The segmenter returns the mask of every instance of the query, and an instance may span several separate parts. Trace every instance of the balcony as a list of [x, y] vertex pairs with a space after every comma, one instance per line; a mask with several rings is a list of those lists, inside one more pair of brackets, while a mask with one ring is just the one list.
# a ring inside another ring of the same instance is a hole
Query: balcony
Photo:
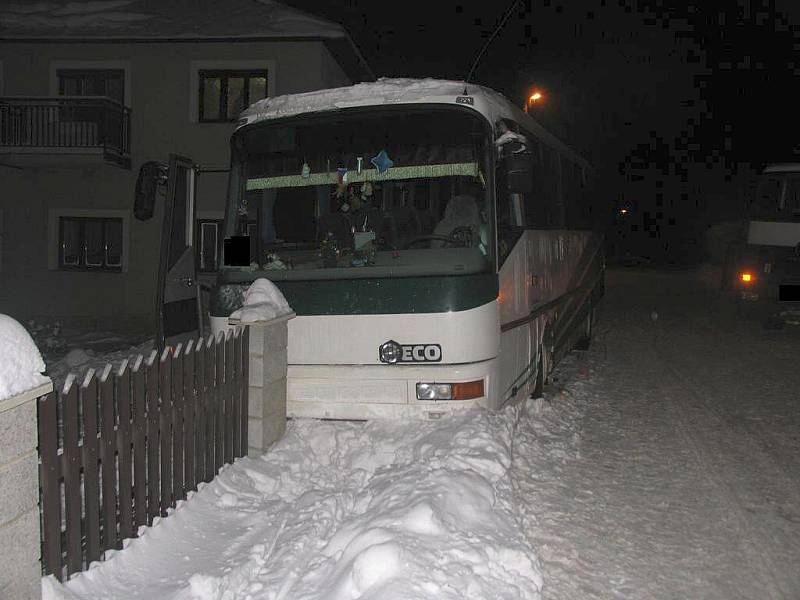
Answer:
[[38, 98], [18, 97], [0, 97], [0, 164], [22, 168], [33, 166], [87, 166], [100, 163], [108, 163], [130, 169], [130, 109], [109, 98], [95, 97], [62, 96]]

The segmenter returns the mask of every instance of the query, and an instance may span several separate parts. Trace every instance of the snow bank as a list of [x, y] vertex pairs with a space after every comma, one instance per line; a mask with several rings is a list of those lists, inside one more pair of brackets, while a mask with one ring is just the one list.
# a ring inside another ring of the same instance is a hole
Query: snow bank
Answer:
[[7, 398], [37, 387], [50, 380], [42, 374], [45, 370], [45, 364], [37, 347], [24, 327], [14, 319], [4, 314], [0, 314], [0, 400]]
[[239, 459], [173, 513], [108, 560], [62, 585], [49, 578], [43, 587], [43, 600], [84, 599], [103, 597], [178, 600], [226, 600], [243, 599], [298, 600], [533, 599], [541, 598], [542, 579], [538, 560], [519, 523], [516, 494], [511, 479], [512, 446], [519, 410], [512, 408], [496, 414], [474, 409], [437, 422], [332, 422], [292, 420], [285, 437], [260, 459]]
[[230, 318], [245, 323], [250, 323], [269, 320], [279, 317], [288, 315], [293, 312], [282, 293], [269, 279], [259, 278], [253, 282], [244, 295], [244, 306], [231, 314]]
[[[70, 373], [75, 374], [78, 381], [82, 381], [86, 372], [91, 369], [101, 372], [107, 364], [111, 364], [115, 370], [119, 369], [123, 361], [127, 360], [132, 363], [132, 359], [139, 355], [148, 356], [154, 347], [154, 341], [150, 339], [143, 341], [139, 341], [142, 336], [123, 337], [100, 333], [84, 334], [77, 339], [65, 341], [65, 345], [71, 348], [65, 355], [58, 359], [47, 359], [47, 372], [53, 382], [56, 389], [63, 389]], [[94, 350], [85, 346], [93, 346], [100, 349]], [[115, 348], [109, 351], [108, 347]]]

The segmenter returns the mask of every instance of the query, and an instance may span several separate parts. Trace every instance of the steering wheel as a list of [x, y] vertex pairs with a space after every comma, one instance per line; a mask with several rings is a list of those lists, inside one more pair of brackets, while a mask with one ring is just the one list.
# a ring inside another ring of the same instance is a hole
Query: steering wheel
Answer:
[[420, 236], [414, 238], [405, 244], [404, 249], [409, 249], [423, 242], [438, 241], [442, 241], [445, 247], [470, 247], [472, 244], [473, 232], [471, 228], [467, 226], [460, 226], [453, 229], [448, 236], [434, 234], [430, 235]]

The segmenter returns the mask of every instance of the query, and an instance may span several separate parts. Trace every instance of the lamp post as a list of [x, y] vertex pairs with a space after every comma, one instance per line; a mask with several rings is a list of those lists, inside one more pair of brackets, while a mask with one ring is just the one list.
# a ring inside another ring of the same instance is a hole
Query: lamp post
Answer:
[[531, 106], [541, 104], [544, 100], [544, 96], [542, 92], [535, 88], [527, 99], [525, 106], [525, 112], [529, 114]]

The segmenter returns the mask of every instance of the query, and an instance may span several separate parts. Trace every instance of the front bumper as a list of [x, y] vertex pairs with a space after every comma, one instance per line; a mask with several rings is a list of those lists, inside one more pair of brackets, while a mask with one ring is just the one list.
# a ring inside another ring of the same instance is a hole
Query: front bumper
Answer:
[[[287, 375], [287, 416], [294, 417], [345, 419], [437, 419], [455, 411], [477, 406], [493, 408], [499, 395], [496, 390], [498, 362], [496, 358], [480, 362], [452, 365], [428, 365], [422, 366], [398, 365], [289, 365]], [[485, 395], [471, 400], [447, 401], [416, 400], [416, 384], [420, 382], [455, 383], [473, 381], [483, 379]]]

